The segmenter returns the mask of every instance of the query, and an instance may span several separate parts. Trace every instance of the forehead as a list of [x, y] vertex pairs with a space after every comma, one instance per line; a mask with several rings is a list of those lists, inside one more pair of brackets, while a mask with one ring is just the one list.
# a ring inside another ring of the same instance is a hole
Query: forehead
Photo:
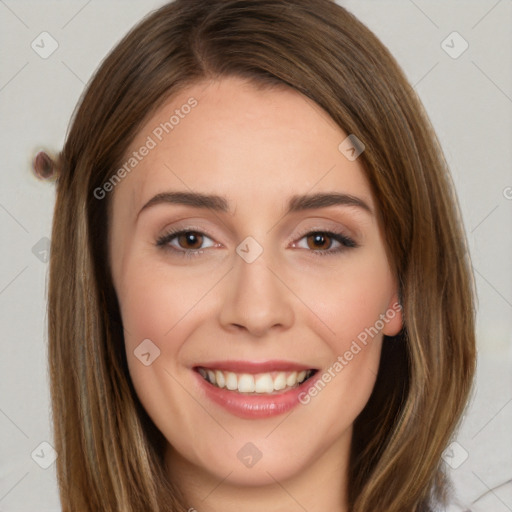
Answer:
[[166, 101], [146, 122], [128, 149], [124, 164], [130, 161], [134, 166], [117, 188], [116, 193], [129, 198], [135, 210], [154, 195], [169, 190], [193, 191], [221, 194], [242, 205], [246, 199], [259, 198], [260, 204], [277, 201], [281, 198], [308, 192], [336, 191], [358, 195], [369, 204], [373, 204], [368, 184], [360, 160], [350, 161], [338, 147], [348, 136], [316, 103], [293, 89], [286, 87], [261, 89], [240, 78], [224, 78], [219, 80], [192, 85]]

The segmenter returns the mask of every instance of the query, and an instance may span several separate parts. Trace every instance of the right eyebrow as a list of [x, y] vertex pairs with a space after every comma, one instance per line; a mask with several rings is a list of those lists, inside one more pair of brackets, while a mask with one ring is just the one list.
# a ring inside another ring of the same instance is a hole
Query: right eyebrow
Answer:
[[220, 212], [229, 212], [229, 206], [227, 200], [221, 196], [202, 194], [191, 192], [177, 192], [173, 191], [160, 193], [151, 198], [140, 210], [137, 215], [137, 218], [142, 211], [159, 204], [163, 204], [167, 203], [184, 205], [201, 208], [209, 209]]

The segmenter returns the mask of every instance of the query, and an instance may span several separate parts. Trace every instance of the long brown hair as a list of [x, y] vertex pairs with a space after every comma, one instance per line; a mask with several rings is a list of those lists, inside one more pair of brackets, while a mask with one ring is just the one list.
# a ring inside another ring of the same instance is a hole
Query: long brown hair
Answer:
[[146, 118], [170, 96], [199, 81], [230, 76], [243, 77], [260, 87], [289, 86], [315, 101], [348, 134], [355, 134], [367, 147], [360, 157], [373, 191], [390, 260], [400, 288], [405, 327], [397, 337], [384, 339], [380, 370], [372, 397], [355, 423], [349, 474], [349, 503], [351, 512], [428, 510], [433, 499], [441, 499], [444, 487], [441, 455], [459, 421], [470, 390], [475, 364], [474, 291], [457, 202], [442, 152], [418, 98], [390, 53], [364, 25], [331, 0], [177, 0], [152, 13], [128, 34], [104, 60], [83, 94], [58, 161], [57, 196], [53, 223], [49, 292], [49, 352], [54, 433], [61, 501], [64, 512], [121, 511], [180, 511], [188, 509], [164, 468], [163, 451], [165, 440], [146, 414], [131, 384], [124, 347], [122, 322], [111, 278], [107, 246], [110, 194], [100, 201], [93, 192], [104, 185], [122, 164], [124, 154]]

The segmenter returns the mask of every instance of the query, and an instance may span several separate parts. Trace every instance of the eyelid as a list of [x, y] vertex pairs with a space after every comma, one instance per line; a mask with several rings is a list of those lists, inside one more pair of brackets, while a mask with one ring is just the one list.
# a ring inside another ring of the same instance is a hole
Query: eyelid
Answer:
[[309, 226], [309, 227], [299, 230], [299, 231], [298, 235], [294, 235], [294, 238], [298, 238], [302, 237], [307, 234], [319, 232], [323, 232], [325, 233], [330, 232], [334, 233], [341, 234], [341, 231], [337, 229], [329, 227], [323, 226]]

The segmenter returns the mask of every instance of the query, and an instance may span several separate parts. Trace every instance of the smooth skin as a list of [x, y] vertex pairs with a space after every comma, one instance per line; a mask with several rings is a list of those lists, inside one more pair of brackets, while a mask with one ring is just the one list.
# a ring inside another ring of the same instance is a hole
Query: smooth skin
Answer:
[[[275, 418], [241, 419], [204, 397], [192, 367], [202, 362], [225, 360], [287, 360], [326, 372], [365, 328], [371, 327], [398, 302], [397, 283], [391, 271], [370, 187], [359, 159], [351, 161], [337, 148], [347, 136], [316, 103], [290, 88], [259, 89], [243, 79], [232, 77], [194, 84], [170, 99], [147, 120], [128, 150], [127, 158], [151, 137], [158, 143], [113, 190], [113, 201], [109, 243], [112, 273], [125, 329], [125, 343], [130, 375], [141, 403], [169, 443], [165, 454], [169, 477], [183, 490], [187, 506], [202, 512], [347, 511], [347, 471], [353, 422], [367, 402], [375, 384], [383, 335], [396, 335], [403, 325], [400, 312], [309, 402]], [[355, 205], [335, 205], [286, 213], [291, 196], [318, 193], [343, 193], [364, 201], [371, 211]], [[225, 198], [229, 211], [163, 202], [143, 208], [155, 195], [169, 191], [214, 194]], [[160, 142], [151, 133], [192, 97], [198, 102]], [[236, 247], [250, 235], [264, 251], [250, 264], [237, 254]], [[148, 338], [161, 352], [147, 367], [133, 354], [138, 345]], [[247, 443], [253, 443], [263, 456], [252, 468], [245, 466], [236, 454]], [[349, 248], [327, 234], [317, 238], [311, 232], [339, 232], [357, 244]], [[172, 230], [196, 231], [196, 237], [177, 236], [160, 246], [156, 242]]]

